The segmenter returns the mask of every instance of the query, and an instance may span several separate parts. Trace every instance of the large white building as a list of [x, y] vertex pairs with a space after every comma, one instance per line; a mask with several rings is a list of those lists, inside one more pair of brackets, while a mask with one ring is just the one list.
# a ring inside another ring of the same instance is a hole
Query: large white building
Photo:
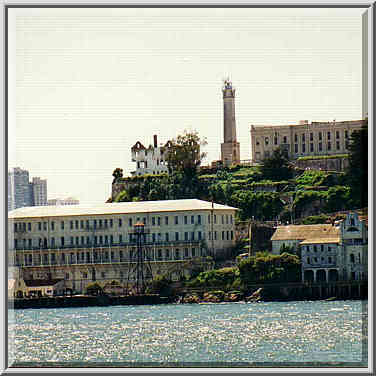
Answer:
[[300, 247], [302, 266], [302, 281], [324, 281], [349, 280], [367, 280], [368, 276], [368, 234], [366, 222], [360, 219], [357, 213], [349, 213], [344, 220], [331, 224], [303, 225], [297, 225], [279, 226], [276, 230], [271, 239], [272, 243], [272, 254], [279, 254], [282, 246], [292, 247], [296, 253]]
[[313, 156], [343, 154], [348, 153], [348, 149], [351, 133], [356, 130], [360, 130], [365, 120], [355, 120], [357, 121], [325, 122], [314, 122], [302, 121], [298, 124], [290, 125], [250, 125], [251, 145], [251, 158], [253, 162], [260, 162], [264, 159], [271, 156], [274, 150], [281, 148], [287, 151], [292, 159], [304, 156]]
[[85, 286], [92, 281], [124, 280], [130, 272], [130, 266], [136, 247], [132, 234], [134, 223], [143, 222], [149, 233], [147, 237], [148, 255], [154, 274], [170, 272], [176, 264], [202, 256], [212, 255], [217, 258], [235, 245], [235, 208], [194, 199], [182, 200], [112, 203], [94, 207], [85, 207], [80, 205], [66, 206], [49, 206], [20, 208], [9, 213], [8, 240], [10, 264], [20, 268], [23, 280], [38, 279], [65, 279], [66, 286], [76, 291], [83, 291]]

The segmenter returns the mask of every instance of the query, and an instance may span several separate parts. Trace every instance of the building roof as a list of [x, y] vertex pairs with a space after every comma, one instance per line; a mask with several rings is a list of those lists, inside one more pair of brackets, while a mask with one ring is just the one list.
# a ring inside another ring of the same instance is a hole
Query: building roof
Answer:
[[34, 287], [49, 286], [53, 286], [59, 282], [63, 280], [61, 279], [54, 279], [48, 280], [38, 279], [34, 279], [32, 280], [24, 280], [25, 283], [27, 287]]
[[347, 121], [327, 121], [329, 122], [321, 121], [312, 121], [311, 123], [307, 122], [294, 124], [263, 124], [265, 125], [259, 124], [252, 124], [253, 128], [257, 128], [274, 127], [272, 128], [279, 127], [297, 127], [301, 126], [318, 125], [344, 125], [349, 124], [347, 125], [363, 124], [364, 120], [349, 120]]
[[[94, 206], [75, 205], [59, 206], [46, 206], [24, 207], [13, 210], [8, 213], [8, 219], [32, 218], [47, 217], [54, 217], [94, 215], [127, 214], [163, 212], [189, 211], [198, 210], [208, 210], [212, 209], [212, 202], [195, 199], [184, 199], [182, 200], [168, 200], [152, 201], [132, 202], [110, 203], [106, 203]], [[229, 206], [213, 203], [214, 210], [238, 210]]]
[[315, 225], [297, 225], [279, 226], [273, 235], [271, 239], [272, 241], [281, 240], [298, 240], [303, 241], [307, 244], [320, 243], [339, 243], [340, 231], [339, 227], [328, 224], [317, 224]]

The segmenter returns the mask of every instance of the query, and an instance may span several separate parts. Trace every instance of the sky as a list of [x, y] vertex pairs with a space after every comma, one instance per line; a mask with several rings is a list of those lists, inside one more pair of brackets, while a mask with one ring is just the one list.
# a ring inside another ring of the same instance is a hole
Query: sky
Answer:
[[300, 120], [319, 121], [362, 119], [362, 9], [325, 8], [321, 9], [191, 8], [160, 9], [156, 8], [58, 9], [10, 9], [9, 15], [8, 167], [20, 167], [30, 172], [30, 177], [37, 176], [47, 180], [48, 198], [76, 197], [83, 204], [104, 203], [111, 195], [112, 171], [119, 166], [127, 176], [135, 169], [130, 149], [138, 140], [146, 146], [153, 143], [153, 135], [158, 134], [158, 142], [164, 143], [187, 130], [194, 130], [207, 140], [205, 165], [220, 158], [220, 145], [223, 140], [223, 105], [221, 87], [228, 76], [236, 89], [235, 107], [238, 138], [242, 160], [251, 158], [249, 125], [295, 124]]

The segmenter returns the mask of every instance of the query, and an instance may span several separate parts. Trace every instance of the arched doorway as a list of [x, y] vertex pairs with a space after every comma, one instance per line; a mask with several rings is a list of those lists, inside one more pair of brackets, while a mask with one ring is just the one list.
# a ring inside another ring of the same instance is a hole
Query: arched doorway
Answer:
[[339, 277], [338, 270], [334, 269], [330, 269], [332, 270], [329, 270], [329, 274], [328, 277], [329, 281], [338, 281]]
[[314, 280], [314, 274], [312, 270], [306, 270], [304, 273], [304, 281], [311, 282], [315, 281]]
[[326, 274], [325, 270], [321, 269], [319, 270], [317, 270], [316, 275], [316, 281], [319, 282], [326, 282]]

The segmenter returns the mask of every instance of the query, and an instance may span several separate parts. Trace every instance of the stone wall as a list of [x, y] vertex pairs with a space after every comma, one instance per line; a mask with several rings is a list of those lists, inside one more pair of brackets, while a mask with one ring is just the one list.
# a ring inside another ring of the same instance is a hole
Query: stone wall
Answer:
[[296, 167], [305, 169], [310, 168], [308, 169], [325, 170], [343, 172], [347, 168], [349, 164], [348, 158], [342, 158], [319, 159], [301, 160], [292, 161]]

